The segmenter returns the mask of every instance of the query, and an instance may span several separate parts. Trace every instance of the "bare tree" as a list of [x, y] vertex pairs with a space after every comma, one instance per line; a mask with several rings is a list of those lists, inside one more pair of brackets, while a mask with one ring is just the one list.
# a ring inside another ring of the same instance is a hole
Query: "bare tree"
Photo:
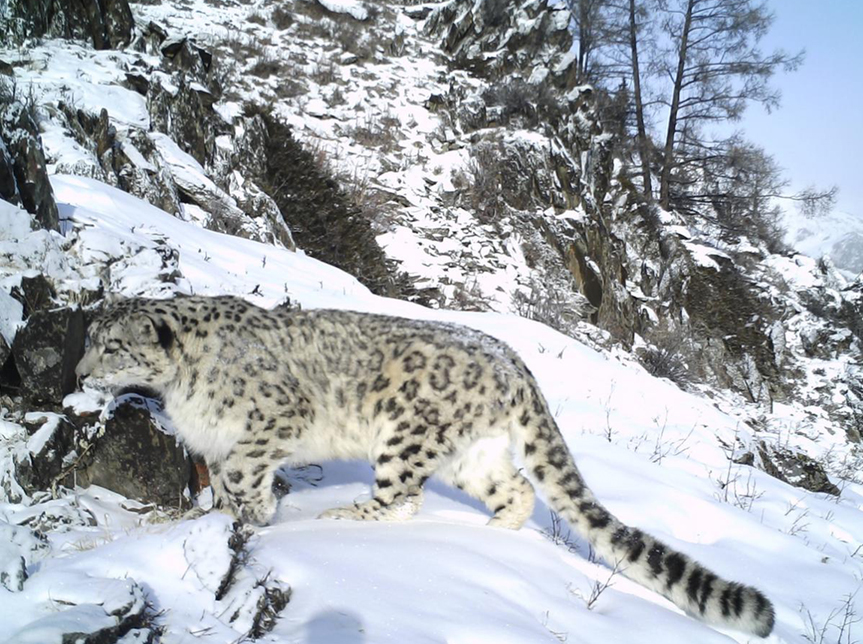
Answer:
[[628, 29], [634, 104], [637, 128], [637, 145], [642, 167], [643, 194], [648, 202], [652, 201], [652, 185], [650, 167], [650, 148], [645, 123], [644, 104], [641, 86], [641, 75], [638, 50], [639, 36], [642, 30], [640, 20], [644, 15], [643, 6], [639, 7], [636, 0], [628, 0]]
[[592, 67], [594, 58], [598, 51], [603, 45], [602, 38], [607, 0], [566, 0], [571, 15], [574, 28], [574, 34], [578, 42], [577, 59], [577, 71], [576, 82], [581, 83], [595, 82], [597, 76]]
[[784, 233], [780, 225], [781, 215], [780, 200], [797, 202], [806, 216], [816, 216], [831, 210], [835, 201], [837, 187], [821, 190], [811, 187], [797, 193], [787, 194], [788, 182], [774, 158], [759, 147], [737, 133], [726, 139], [701, 145], [689, 141], [684, 151], [678, 155], [675, 181], [671, 196], [671, 204], [679, 211], [707, 219], [719, 229], [719, 235], [727, 241], [734, 242], [745, 236], [766, 242], [768, 248], [777, 249], [781, 246]]
[[739, 119], [749, 101], [761, 103], [769, 110], [778, 106], [780, 93], [768, 84], [776, 69], [793, 70], [802, 62], [803, 52], [791, 56], [779, 50], [765, 56], [757, 45], [772, 23], [774, 15], [767, 10], [765, 0], [667, 0], [664, 12], [663, 31], [671, 47], [664, 71], [671, 83], [671, 98], [665, 102], [669, 110], [663, 154], [663, 165], [660, 180], [660, 204], [665, 208], [669, 207], [673, 180], [680, 148], [705, 147], [699, 136], [702, 126], [710, 122]]
[[[653, 192], [650, 170], [650, 162], [652, 143], [648, 133], [645, 93], [645, 73], [642, 66], [643, 52], [657, 50], [654, 23], [658, 0], [606, 0], [599, 2], [595, 2], [588, 7], [593, 13], [589, 38], [590, 51], [587, 61], [589, 65], [585, 70], [586, 78], [590, 83], [604, 88], [611, 96], [608, 116], [616, 121], [610, 130], [618, 135], [635, 128], [635, 145], [640, 161], [643, 190], [646, 199], [651, 201]], [[651, 69], [656, 66], [653, 61], [648, 61], [647, 67]], [[626, 104], [623, 111], [620, 103], [625, 100]], [[572, 4], [577, 4], [579, 0], [569, 0]]]
[[632, 0], [638, 20], [634, 25], [630, 24], [630, 0], [566, 0], [572, 19], [573, 31], [577, 44], [578, 81], [606, 87], [615, 87], [622, 77], [630, 77], [632, 66], [630, 34], [631, 27], [635, 30], [636, 38], [642, 35], [642, 20], [647, 16], [646, 5], [655, 4], [656, 0]]

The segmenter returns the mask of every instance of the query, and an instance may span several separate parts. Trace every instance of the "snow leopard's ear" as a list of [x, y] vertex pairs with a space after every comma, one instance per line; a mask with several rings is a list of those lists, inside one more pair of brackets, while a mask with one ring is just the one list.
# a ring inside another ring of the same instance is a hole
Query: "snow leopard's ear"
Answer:
[[144, 314], [138, 314], [133, 324], [136, 331], [141, 337], [146, 339], [153, 344], [158, 344], [167, 351], [173, 346], [175, 335], [168, 323], [164, 319], [157, 317]]

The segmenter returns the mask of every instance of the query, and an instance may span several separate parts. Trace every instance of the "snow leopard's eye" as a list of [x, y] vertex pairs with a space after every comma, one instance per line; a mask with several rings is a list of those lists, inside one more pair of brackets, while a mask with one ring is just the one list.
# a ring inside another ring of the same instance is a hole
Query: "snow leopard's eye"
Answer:
[[103, 352], [105, 354], [111, 354], [115, 353], [119, 350], [121, 346], [119, 342], [115, 341], [108, 341], [105, 345]]

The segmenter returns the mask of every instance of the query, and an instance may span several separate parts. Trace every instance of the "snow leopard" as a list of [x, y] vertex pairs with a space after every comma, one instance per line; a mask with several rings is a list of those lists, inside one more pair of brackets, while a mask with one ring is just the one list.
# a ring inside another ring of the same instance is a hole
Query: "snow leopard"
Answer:
[[274, 475], [280, 467], [341, 459], [368, 459], [375, 473], [371, 498], [322, 513], [323, 518], [366, 520], [408, 519], [421, 505], [425, 480], [433, 475], [483, 502], [492, 513], [488, 525], [517, 530], [533, 515], [534, 489], [526, 474], [538, 485], [550, 507], [586, 537], [597, 553], [628, 577], [669, 599], [687, 613], [710, 623], [767, 637], [774, 625], [773, 605], [758, 589], [723, 579], [694, 560], [639, 529], [623, 524], [598, 501], [583, 479], [535, 379], [523, 360], [506, 344], [477, 330], [452, 324], [340, 310], [268, 310], [233, 296], [188, 296], [165, 300], [132, 298], [107, 306], [89, 327], [89, 346], [76, 369], [81, 381], [116, 390], [134, 385], [157, 391], [188, 450], [203, 457], [209, 467], [216, 506], [246, 522], [265, 526], [275, 515]]

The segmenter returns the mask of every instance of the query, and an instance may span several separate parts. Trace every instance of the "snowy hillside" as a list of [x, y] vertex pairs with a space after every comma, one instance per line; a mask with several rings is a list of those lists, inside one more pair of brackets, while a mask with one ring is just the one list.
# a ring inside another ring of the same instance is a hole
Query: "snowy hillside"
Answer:
[[[599, 116], [593, 88], [573, 83], [568, 17], [555, 0], [525, 0], [509, 13], [495, 0], [453, 0], [428, 4], [321, 0], [101, 1], [114, 49], [53, 35], [0, 44], [0, 189], [0, 207], [0, 643], [224, 644], [249, 641], [307, 644], [743, 642], [763, 640], [708, 627], [594, 559], [586, 541], [559, 522], [542, 500], [520, 532], [487, 527], [488, 510], [459, 491], [431, 479], [421, 511], [407, 524], [367, 524], [315, 519], [324, 510], [369, 497], [373, 470], [363, 462], [330, 462], [282, 472], [284, 495], [273, 525], [258, 530], [233, 524], [225, 515], [186, 511], [213, 504], [205, 473], [174, 441], [175, 430], [157, 402], [132, 393], [114, 401], [77, 389], [74, 373], [87, 315], [116, 296], [235, 295], [261, 306], [347, 309], [466, 324], [500, 338], [518, 351], [537, 378], [586, 481], [611, 511], [727, 577], [760, 588], [778, 609], [772, 643], [848, 644], [863, 639], [863, 488], [861, 472], [863, 417], [863, 294], [862, 225], [838, 214], [824, 220], [788, 220], [790, 242], [805, 255], [772, 253], [757, 239], [726, 240], [715, 228], [680, 213], [647, 209], [634, 195], [631, 174]], [[159, 451], [143, 456], [125, 413], [141, 422]], [[28, 3], [0, 0], [0, 35], [10, 10]], [[30, 172], [23, 180], [8, 169], [16, 162]]]
[[[139, 616], [121, 642], [235, 642], [254, 629], [255, 606], [275, 588], [291, 599], [280, 608], [273, 630], [258, 642], [515, 642], [699, 642], [748, 641], [738, 633], [720, 633], [686, 616], [664, 600], [617, 575], [595, 601], [590, 600], [595, 584], [608, 582], [612, 570], [592, 560], [584, 542], [564, 527], [553, 532], [548, 508], [540, 502], [529, 525], [517, 532], [487, 528], [487, 512], [458, 491], [432, 481], [419, 516], [406, 524], [362, 524], [314, 519], [323, 510], [368, 495], [372, 470], [362, 463], [323, 463], [322, 468], [291, 475], [293, 489], [281, 502], [275, 525], [244, 536], [243, 559], [227, 591], [221, 591], [238, 544], [227, 517], [214, 513], [195, 520], [164, 521], [163, 515], [96, 487], [0, 504], [3, 570], [14, 571], [23, 556], [28, 576], [17, 593], [8, 575], [0, 591], [0, 630], [9, 642], [60, 643], [60, 633], [108, 631], [130, 615]], [[205, 230], [175, 218], [120, 191], [90, 179], [59, 175], [52, 179], [67, 237], [36, 232], [22, 236], [28, 215], [5, 208], [2, 248], [23, 265], [39, 264], [63, 247], [67, 263], [54, 266], [52, 276], [70, 290], [105, 263], [115, 266], [111, 281], [119, 292], [167, 295], [152, 259], [161, 245], [178, 251], [174, 291], [239, 294], [258, 304], [273, 305], [288, 296], [306, 308], [326, 306], [446, 320], [474, 326], [506, 341], [520, 353], [538, 379], [589, 485], [620, 519], [651, 532], [725, 576], [760, 587], [777, 605], [777, 628], [770, 642], [804, 643], [824, 632], [831, 642], [863, 607], [860, 596], [863, 487], [848, 484], [839, 500], [794, 488], [734, 460], [745, 451], [753, 430], [703, 400], [536, 323], [506, 315], [435, 311], [373, 296], [353, 278], [300, 254]], [[32, 446], [23, 427], [7, 420], [2, 423], [3, 460]]]

